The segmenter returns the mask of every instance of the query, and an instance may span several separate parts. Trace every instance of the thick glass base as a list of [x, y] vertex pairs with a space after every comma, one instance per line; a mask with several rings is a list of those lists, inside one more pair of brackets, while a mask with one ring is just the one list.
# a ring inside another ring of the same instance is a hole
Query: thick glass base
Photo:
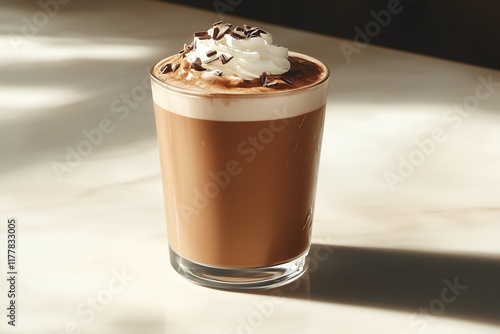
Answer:
[[240, 269], [215, 267], [207, 266], [195, 263], [185, 259], [170, 249], [170, 263], [177, 272], [188, 280], [196, 284], [213, 288], [231, 290], [255, 290], [275, 288], [289, 283], [300, 277], [306, 271], [307, 267], [306, 261], [307, 251], [292, 261], [269, 267], [249, 268], [244, 268]]

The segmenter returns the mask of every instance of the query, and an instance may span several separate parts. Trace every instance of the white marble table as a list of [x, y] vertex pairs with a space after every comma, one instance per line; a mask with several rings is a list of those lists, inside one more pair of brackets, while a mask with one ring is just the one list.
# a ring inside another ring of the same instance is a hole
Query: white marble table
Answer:
[[[349, 41], [227, 16], [228, 23], [258, 25], [272, 32], [276, 43], [324, 60], [333, 71], [320, 172], [310, 270], [302, 280], [290, 287], [266, 293], [235, 293], [207, 289], [188, 283], [169, 267], [157, 145], [146, 69], [157, 59], [177, 51], [195, 30], [201, 30], [220, 18], [217, 13], [150, 1], [56, 1], [44, 9], [37, 3], [7, 2], [0, 12], [0, 221], [0, 277], [1, 333], [445, 333], [499, 333], [500, 325], [500, 72], [368, 45], [358, 48], [348, 63], [339, 46]], [[18, 268], [17, 327], [6, 325], [7, 218], [18, 218]], [[83, 133], [101, 130], [89, 147]], [[76, 157], [71, 150], [80, 150], [84, 156]]]

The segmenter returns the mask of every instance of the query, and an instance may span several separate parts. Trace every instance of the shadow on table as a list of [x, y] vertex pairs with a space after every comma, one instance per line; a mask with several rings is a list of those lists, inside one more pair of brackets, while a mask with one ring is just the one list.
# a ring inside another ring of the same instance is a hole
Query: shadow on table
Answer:
[[463, 318], [495, 324], [500, 324], [500, 259], [410, 251], [371, 248], [339, 247], [328, 245], [313, 244], [309, 256], [309, 268], [301, 279], [286, 286], [259, 293], [320, 301], [401, 310], [410, 312], [409, 323], [415, 326], [423, 326], [435, 316]]

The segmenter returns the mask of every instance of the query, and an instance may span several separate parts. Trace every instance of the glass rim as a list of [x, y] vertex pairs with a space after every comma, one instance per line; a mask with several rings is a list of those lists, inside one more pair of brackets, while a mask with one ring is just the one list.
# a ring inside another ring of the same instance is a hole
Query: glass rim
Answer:
[[274, 96], [286, 95], [300, 91], [307, 90], [320, 86], [328, 82], [331, 72], [327, 65], [314, 57], [303, 54], [297, 52], [289, 51], [289, 55], [294, 56], [320, 64], [325, 70], [323, 77], [318, 81], [308, 85], [290, 89], [265, 92], [251, 93], [238, 92], [232, 93], [223, 93], [219, 92], [215, 93], [192, 89], [179, 87], [161, 80], [155, 75], [154, 70], [157, 65], [169, 57], [165, 57], [155, 62], [149, 72], [151, 80], [153, 81], [161, 87], [172, 92], [193, 96], [204, 97], [222, 97], [229, 98], [246, 97], [244, 98], [253, 97]]

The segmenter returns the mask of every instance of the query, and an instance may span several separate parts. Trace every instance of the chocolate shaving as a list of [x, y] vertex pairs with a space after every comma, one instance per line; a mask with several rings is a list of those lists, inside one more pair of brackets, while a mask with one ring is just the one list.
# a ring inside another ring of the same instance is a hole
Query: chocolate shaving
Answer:
[[263, 86], [265, 86], [267, 82], [267, 74], [266, 72], [262, 72], [262, 74], [260, 76], [260, 84]]
[[249, 30], [253, 28], [253, 27], [246, 24], [243, 24], [243, 28], [246, 30]]
[[202, 65], [201, 59], [198, 56], [192, 64], [191, 62], [191, 68], [196, 70], [197, 71], [204, 71], [206, 70]]
[[184, 46], [183, 50], [179, 51], [179, 55], [180, 53], [183, 59], [185, 55], [191, 51], [195, 48], [195, 41], [193, 41], [190, 45], [184, 44]]
[[199, 31], [197, 32], [196, 32], [192, 35], [195, 37], [199, 37], [203, 36], [208, 35], [208, 32], [206, 31]]
[[223, 38], [224, 36], [225, 35], [230, 32], [230, 26], [226, 26], [217, 34], [219, 35], [215, 38], [214, 39], [218, 41], [219, 40]]
[[278, 82], [277, 80], [273, 80], [278, 76], [274, 75], [268, 75], [266, 72], [262, 72], [259, 79], [260, 80], [260, 84], [264, 87], [267, 87], [272, 86], [278, 84]]
[[222, 54], [220, 55], [220, 59], [223, 65], [224, 65], [230, 61], [232, 58], [233, 60], [233, 56], [227, 57], [226, 55]]
[[218, 35], [220, 30], [219, 29], [218, 27], [214, 27], [212, 33], [212, 39], [217, 40]]
[[288, 84], [293, 85], [293, 84], [292, 80], [289, 79], [283, 76], [280, 76], [280, 79], [284, 82]]
[[198, 71], [204, 71], [206, 70], [201, 64], [197, 63], [195, 63], [193, 62], [190, 67], [195, 70]]
[[249, 30], [248, 31], [248, 37], [252, 38], [253, 37], [259, 37], [263, 34], [267, 34], [267, 31], [263, 30], [258, 27], [256, 27]]
[[172, 72], [175, 72], [180, 66], [180, 64], [173, 64], [172, 67]]
[[240, 26], [238, 26], [232, 31], [239, 32], [237, 31], [243, 32], [246, 30]]
[[230, 36], [238, 40], [244, 39], [246, 36], [240, 34], [233, 30], [230, 34]]
[[172, 71], [172, 63], [168, 63], [161, 66], [160, 71], [163, 75], [164, 74], [168, 73]]
[[207, 31], [198, 31], [200, 32], [196, 32], [192, 35], [195, 37], [196, 37], [201, 40], [210, 39], [211, 37], [208, 33]]
[[258, 27], [253, 27], [245, 31], [245, 35], [250, 38], [256, 37], [260, 37], [262, 33], [263, 34], [267, 34], [267, 32], [265, 30], [261, 29]]
[[217, 54], [217, 51], [215, 50], [210, 50], [206, 52], [206, 56], [209, 57], [211, 57]]
[[219, 21], [218, 21], [214, 23], [213, 22], [213, 26], [217, 26], [223, 23], [223, 21], [221, 20]]
[[251, 28], [250, 28], [246, 30], [245, 29], [245, 34], [248, 35], [249, 35], [257, 31], [258, 31], [259, 28], [257, 27], [253, 27]]
[[252, 38], [259, 37], [261, 36], [259, 32], [257, 31], [252, 32], [251, 34], [247, 35], [247, 37]]

